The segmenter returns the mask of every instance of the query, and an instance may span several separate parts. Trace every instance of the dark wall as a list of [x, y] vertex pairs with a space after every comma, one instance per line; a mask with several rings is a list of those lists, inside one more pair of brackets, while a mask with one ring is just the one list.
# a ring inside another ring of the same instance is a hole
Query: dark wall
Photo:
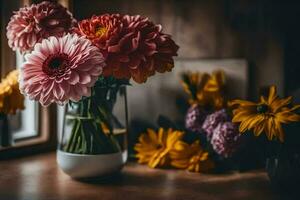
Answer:
[[[245, 58], [249, 62], [250, 80], [250, 86], [249, 90], [250, 98], [255, 98], [260, 90], [272, 84], [276, 84], [280, 93], [284, 93], [291, 94], [300, 87], [300, 70], [298, 58], [300, 43], [299, 37], [300, 31], [298, 19], [300, 19], [300, 2], [292, 0], [189, 0], [111, 0], [107, 1], [103, 0], [69, 0], [73, 6], [73, 11], [76, 18], [81, 19], [89, 17], [93, 14], [112, 13], [116, 12], [134, 14], [140, 14], [148, 17], [152, 20], [163, 25], [166, 32], [172, 34], [177, 43], [181, 46], [179, 53], [179, 58], [188, 59], [215, 58]], [[18, 1], [1, 1], [2, 23], [6, 23], [8, 19], [2, 16], [7, 16], [9, 11], [11, 15], [11, 7], [17, 7], [12, 3]], [[15, 65], [5, 60], [11, 60], [5, 51], [0, 52], [3, 57], [8, 59], [1, 61], [3, 65]], [[6, 41], [4, 30], [2, 30], [2, 42]], [[41, 0], [36, 0], [33, 2], [38, 2]]]
[[112, 13], [116, 12], [134, 14], [140, 14], [148, 17], [154, 21], [163, 25], [166, 32], [172, 34], [177, 43], [181, 46], [179, 54], [179, 58], [190, 59], [213, 58], [243, 58], [247, 59], [249, 63], [250, 79], [250, 89], [249, 87], [250, 98], [255, 98], [260, 90], [272, 84], [276, 84], [280, 94], [289, 93], [300, 86], [298, 77], [299, 71], [297, 57], [299, 50], [299, 30], [293, 31], [297, 25], [297, 19], [299, 19], [299, 4], [297, 1], [289, 2], [284, 1], [256, 0], [213, 0], [208, 1], [200, 0], [187, 0], [183, 1], [177, 0], [152, 0], [148, 1], [138, 0], [116, 0], [104, 1], [92, 0], [86, 1], [74, 0], [73, 5], [75, 17], [81, 19], [89, 17], [93, 14]]

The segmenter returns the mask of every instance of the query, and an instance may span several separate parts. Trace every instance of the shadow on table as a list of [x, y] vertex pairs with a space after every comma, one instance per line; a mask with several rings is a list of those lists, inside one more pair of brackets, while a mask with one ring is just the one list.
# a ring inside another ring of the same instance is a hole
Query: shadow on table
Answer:
[[99, 178], [87, 179], [81, 179], [80, 181], [86, 184], [97, 185], [101, 186], [103, 188], [110, 188], [112, 187], [124, 190], [128, 190], [131, 192], [141, 193], [142, 190], [144, 196], [152, 195], [153, 199], [155, 199], [156, 195], [164, 195], [169, 198], [173, 197], [176, 199], [192, 199], [197, 196], [201, 195], [205, 198], [213, 199], [222, 196], [226, 199], [239, 199], [243, 198], [250, 199], [296, 199], [297, 195], [291, 196], [291, 194], [279, 194], [272, 189], [266, 174], [262, 172], [244, 173], [240, 173], [217, 175], [213, 174], [207, 175], [189, 173], [181, 171], [169, 170], [159, 170], [147, 169], [143, 170], [139, 169], [125, 170], [121, 173]]

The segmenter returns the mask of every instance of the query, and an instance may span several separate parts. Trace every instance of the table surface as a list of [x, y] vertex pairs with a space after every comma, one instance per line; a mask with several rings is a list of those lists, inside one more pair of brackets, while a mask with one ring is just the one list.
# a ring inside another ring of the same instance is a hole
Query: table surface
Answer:
[[27, 157], [4, 161], [0, 161], [0, 199], [7, 200], [21, 199], [32, 200], [70, 200], [83, 199], [94, 200], [98, 199], [105, 200], [158, 200], [162, 199], [171, 200], [215, 199], [244, 199], [256, 199], [280, 199], [271, 190], [269, 181], [265, 172], [261, 171], [252, 171], [244, 173], [217, 174], [203, 174], [191, 173], [180, 170], [171, 170], [151, 169], [146, 166], [140, 165], [133, 162], [128, 163], [124, 168], [121, 174], [110, 179], [80, 182], [72, 179], [61, 171], [56, 164], [55, 157], [55, 152]]

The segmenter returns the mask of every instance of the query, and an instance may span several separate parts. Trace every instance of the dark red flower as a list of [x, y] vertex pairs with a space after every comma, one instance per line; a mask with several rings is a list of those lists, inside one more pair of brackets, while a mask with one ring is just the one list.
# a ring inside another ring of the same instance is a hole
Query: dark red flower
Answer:
[[148, 77], [153, 75], [157, 72], [164, 73], [162, 72], [170, 71], [174, 66], [173, 56], [177, 55], [178, 47], [169, 35], [162, 33], [162, 27], [138, 15], [134, 16], [113, 14], [107, 14], [99, 16], [94, 16], [90, 19], [82, 20], [79, 24], [76, 32], [89, 38], [95, 45], [99, 47], [106, 58], [107, 65], [104, 69], [104, 76], [113, 76], [119, 79], [128, 79], [133, 78], [138, 84], [146, 81]]

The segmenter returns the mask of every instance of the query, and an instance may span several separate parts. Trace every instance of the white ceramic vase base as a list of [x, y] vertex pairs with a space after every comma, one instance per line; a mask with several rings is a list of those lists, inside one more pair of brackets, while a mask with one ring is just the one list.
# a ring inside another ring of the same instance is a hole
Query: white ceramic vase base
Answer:
[[109, 154], [90, 155], [76, 154], [65, 152], [57, 149], [57, 162], [62, 171], [71, 177], [75, 179], [102, 177], [108, 176], [120, 171], [123, 167], [126, 162], [127, 158], [127, 151]]

